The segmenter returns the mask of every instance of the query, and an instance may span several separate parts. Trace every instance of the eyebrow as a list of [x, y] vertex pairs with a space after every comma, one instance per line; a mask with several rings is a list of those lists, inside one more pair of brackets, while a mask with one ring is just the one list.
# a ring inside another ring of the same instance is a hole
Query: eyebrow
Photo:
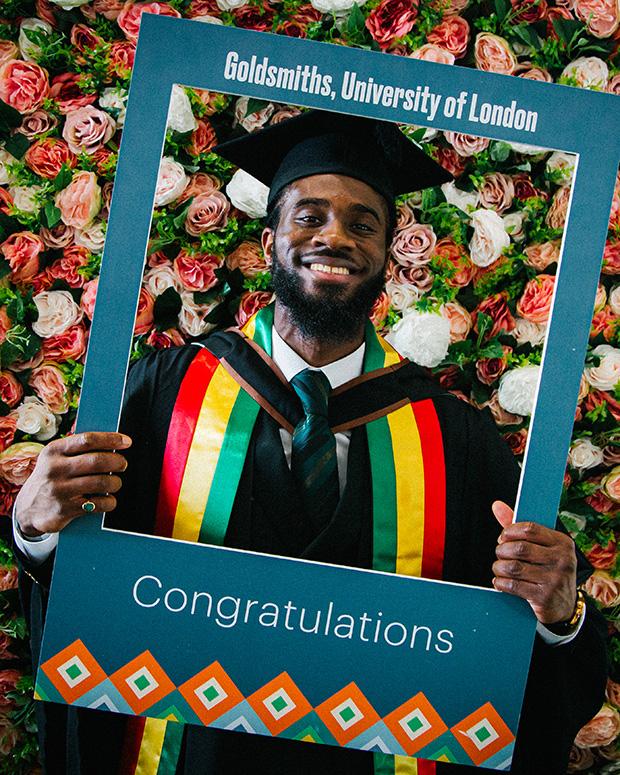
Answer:
[[[328, 207], [330, 202], [326, 199], [311, 197], [307, 197], [299, 200], [292, 207], [297, 210], [309, 205]], [[372, 215], [379, 225], [382, 223], [380, 216], [376, 210], [368, 205], [360, 203], [356, 203], [350, 208], [355, 212]]]

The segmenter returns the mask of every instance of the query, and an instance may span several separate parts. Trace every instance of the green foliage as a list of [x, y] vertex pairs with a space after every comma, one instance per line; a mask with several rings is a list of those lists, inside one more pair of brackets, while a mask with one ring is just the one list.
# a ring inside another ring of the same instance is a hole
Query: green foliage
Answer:
[[53, 31], [49, 33], [42, 28], [30, 30], [24, 30], [25, 36], [36, 48], [30, 49], [29, 53], [38, 64], [49, 70], [73, 71], [75, 66], [75, 59], [72, 46], [64, 34]]
[[269, 271], [260, 272], [253, 277], [244, 279], [243, 288], [249, 291], [265, 291], [270, 290], [272, 279], [271, 273]]

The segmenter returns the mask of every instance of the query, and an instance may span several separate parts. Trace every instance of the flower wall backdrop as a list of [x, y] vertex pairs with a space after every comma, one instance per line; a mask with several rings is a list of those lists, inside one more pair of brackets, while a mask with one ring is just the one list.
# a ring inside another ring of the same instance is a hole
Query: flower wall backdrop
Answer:
[[[0, 721], [0, 773], [29, 773], [38, 767], [25, 624], [19, 610], [16, 571], [10, 545], [12, 503], [46, 441], [71, 431], [78, 399], [135, 46], [142, 12], [164, 14], [364, 48], [620, 94], [620, 6], [617, 0], [335, 0], [247, 0], [174, 0], [150, 3], [113, 0], [4, 0], [0, 12]], [[454, 174], [457, 182], [399, 200], [397, 229], [390, 250], [386, 289], [374, 308], [373, 320], [404, 353], [428, 368], [443, 385], [479, 407], [488, 407], [516, 456], [523, 454], [568, 203], [574, 159], [566, 154], [457, 134], [410, 127], [402, 129]], [[294, 107], [239, 98], [178, 86], [173, 92], [157, 190], [151, 242], [135, 327], [134, 359], [153, 349], [177, 345], [235, 320], [240, 323], [271, 299], [270, 276], [259, 243], [266, 198], [264, 187], [211, 152], [217, 141], [279, 121], [299, 112]], [[567, 468], [560, 517], [596, 570], [586, 587], [609, 619], [611, 670], [606, 704], [576, 740], [569, 771], [620, 773], [620, 639], [617, 616], [620, 605], [620, 566], [617, 549], [620, 520], [620, 177], [617, 185]]]

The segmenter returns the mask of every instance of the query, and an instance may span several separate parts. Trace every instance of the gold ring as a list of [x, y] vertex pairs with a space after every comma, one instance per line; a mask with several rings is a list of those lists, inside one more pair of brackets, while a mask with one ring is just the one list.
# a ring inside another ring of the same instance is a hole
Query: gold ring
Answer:
[[95, 511], [96, 508], [96, 504], [91, 500], [87, 500], [82, 503], [81, 507], [83, 511], [87, 513], [91, 513]]

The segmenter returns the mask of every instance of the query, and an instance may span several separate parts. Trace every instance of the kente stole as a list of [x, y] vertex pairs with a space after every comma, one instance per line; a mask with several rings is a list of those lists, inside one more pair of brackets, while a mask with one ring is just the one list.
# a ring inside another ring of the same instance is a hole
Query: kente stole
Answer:
[[[254, 425], [260, 409], [260, 397], [224, 358], [220, 359], [203, 347], [192, 361], [182, 381], [171, 418], [164, 455], [154, 534], [190, 541], [219, 545], [223, 544]], [[411, 576], [440, 579], [442, 575], [445, 529], [445, 472], [441, 429], [431, 398], [411, 403], [408, 399], [383, 409], [381, 416], [365, 421], [372, 479], [373, 524], [373, 548], [372, 569]], [[183, 724], [162, 719], [130, 717], [119, 775], [175, 775], [182, 740]], [[397, 366], [403, 360], [389, 344], [376, 335], [371, 324], [367, 324], [363, 375]], [[435, 775], [435, 763], [410, 757], [374, 754], [374, 775]], [[241, 334], [270, 357], [273, 308], [268, 306], [248, 321]], [[360, 421], [337, 427], [335, 431], [351, 428]], [[346, 384], [332, 392], [334, 396], [348, 388]]]

